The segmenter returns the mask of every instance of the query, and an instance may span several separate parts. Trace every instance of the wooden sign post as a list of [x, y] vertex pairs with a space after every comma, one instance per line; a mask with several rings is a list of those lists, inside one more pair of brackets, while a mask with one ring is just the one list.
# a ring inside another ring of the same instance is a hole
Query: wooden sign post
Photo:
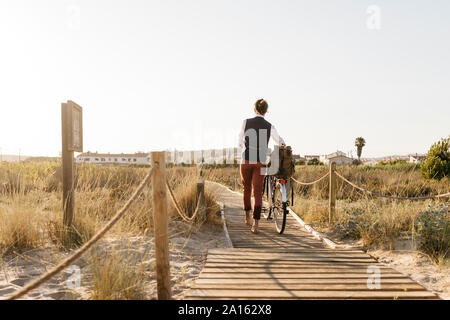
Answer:
[[82, 108], [74, 102], [70, 100], [61, 104], [62, 128], [62, 174], [63, 196], [63, 209], [64, 213], [63, 220], [64, 225], [68, 227], [72, 224], [74, 213], [74, 152], [82, 152], [83, 150]]
[[336, 169], [336, 163], [331, 161], [330, 165], [329, 178], [329, 224], [331, 227], [331, 224], [335, 217], [336, 197], [337, 182], [335, 173]]
[[169, 246], [168, 237], [168, 226], [167, 205], [166, 182], [165, 152], [151, 152], [151, 165], [154, 170], [151, 178], [152, 188], [152, 193], [154, 216], [155, 250], [156, 266], [157, 288], [158, 300], [167, 300], [171, 299], [170, 274]]

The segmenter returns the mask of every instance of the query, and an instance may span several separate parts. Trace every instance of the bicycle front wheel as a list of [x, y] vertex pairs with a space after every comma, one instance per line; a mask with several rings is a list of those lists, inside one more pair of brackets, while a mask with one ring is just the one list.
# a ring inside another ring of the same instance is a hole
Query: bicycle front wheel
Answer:
[[282, 197], [281, 186], [278, 184], [275, 189], [274, 199], [274, 203], [272, 207], [272, 211], [275, 224], [277, 230], [279, 234], [283, 233], [285, 229], [287, 216], [287, 212], [286, 203], [282, 201]]

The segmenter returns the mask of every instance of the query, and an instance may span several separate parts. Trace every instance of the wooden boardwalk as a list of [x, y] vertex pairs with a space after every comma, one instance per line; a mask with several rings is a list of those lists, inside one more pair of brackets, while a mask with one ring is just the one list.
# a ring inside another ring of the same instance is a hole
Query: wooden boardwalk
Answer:
[[[217, 199], [225, 204], [225, 218], [233, 248], [225, 249], [209, 249], [206, 263], [198, 278], [185, 296], [186, 299], [437, 299], [438, 297], [404, 275], [379, 263], [372, 257], [359, 250], [329, 249], [302, 227], [293, 217], [289, 216], [285, 232], [282, 236], [276, 232], [273, 222], [261, 218], [260, 225], [260, 233], [254, 236], [244, 222], [244, 215], [242, 211], [242, 197], [224, 187], [217, 184], [208, 183], [208, 188], [217, 188], [221, 199]], [[377, 283], [369, 280], [374, 278], [374, 271], [381, 275], [379, 288], [372, 288]]]

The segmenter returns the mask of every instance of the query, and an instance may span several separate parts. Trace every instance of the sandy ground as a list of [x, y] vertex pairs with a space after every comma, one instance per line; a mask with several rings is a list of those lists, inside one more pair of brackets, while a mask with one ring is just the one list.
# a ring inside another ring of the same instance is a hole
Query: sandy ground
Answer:
[[348, 247], [352, 247], [364, 250], [370, 255], [377, 259], [381, 263], [398, 271], [408, 276], [430, 291], [438, 295], [441, 299], [450, 300], [450, 268], [447, 266], [440, 266], [435, 263], [427, 256], [416, 250], [414, 243], [410, 240], [398, 240], [394, 245], [394, 250], [370, 249], [364, 248], [361, 240], [356, 241], [352, 240], [338, 241], [330, 232], [326, 235], [336, 243]]
[[413, 280], [417, 282], [443, 299], [450, 300], [450, 269], [448, 268], [440, 267], [431, 262], [429, 258], [417, 252], [407, 252], [396, 250], [391, 251], [379, 250], [374, 251], [368, 251], [369, 254], [377, 258], [382, 263], [408, 276]]
[[[172, 221], [169, 226], [169, 239], [172, 293], [174, 299], [182, 299], [185, 292], [201, 271], [209, 248], [228, 247], [222, 225], [204, 225], [198, 230], [192, 230], [188, 224], [181, 221]], [[52, 247], [12, 254], [0, 260], [0, 299], [3, 299], [56, 264], [69, 254], [58, 250]], [[89, 252], [75, 263], [80, 271], [80, 286], [73, 289], [73, 275], [77, 272], [76, 268], [63, 272], [48, 282], [28, 294], [24, 299], [46, 299], [51, 300], [74, 299], [90, 299], [92, 284], [91, 277], [92, 273], [89, 267]], [[150, 236], [140, 236], [121, 239], [107, 238], [99, 243], [93, 250], [99, 250], [104, 253], [114, 250], [114, 252], [122, 251], [124, 256], [132, 256], [134, 261], [139, 263], [143, 262], [146, 266], [145, 275], [142, 280], [147, 294], [146, 299], [156, 299], [156, 282], [154, 248], [154, 239]]]

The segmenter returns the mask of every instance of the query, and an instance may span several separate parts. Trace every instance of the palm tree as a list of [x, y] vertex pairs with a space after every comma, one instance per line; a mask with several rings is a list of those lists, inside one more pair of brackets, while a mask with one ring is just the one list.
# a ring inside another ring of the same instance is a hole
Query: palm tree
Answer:
[[364, 138], [362, 137], [357, 137], [355, 141], [355, 145], [357, 148], [357, 152], [358, 160], [360, 163], [360, 159], [362, 152], [362, 150], [365, 145], [366, 142]]

